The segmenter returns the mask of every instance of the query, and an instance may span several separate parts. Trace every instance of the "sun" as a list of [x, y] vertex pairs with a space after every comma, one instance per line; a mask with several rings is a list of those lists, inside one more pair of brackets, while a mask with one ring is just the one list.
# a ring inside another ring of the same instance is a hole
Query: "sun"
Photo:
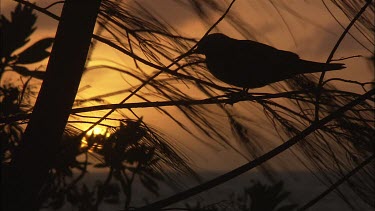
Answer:
[[87, 132], [87, 136], [88, 134], [89, 136], [93, 134], [94, 135], [105, 135], [107, 132], [108, 131], [104, 128], [99, 126], [95, 126], [94, 128]]
[[[109, 138], [111, 134], [106, 127], [96, 126], [94, 128], [87, 132], [85, 137], [82, 138], [81, 143], [81, 148], [84, 148], [88, 146], [88, 142], [90, 138], [95, 138], [97, 136], [103, 136], [105, 140], [106, 139]], [[97, 148], [101, 148], [100, 146], [96, 146]], [[94, 143], [94, 145], [97, 145], [97, 143]], [[89, 151], [91, 151], [90, 149]]]
[[104, 134], [105, 133], [105, 129], [104, 131], [103, 129], [98, 127], [94, 127], [93, 130], [93, 132], [95, 135], [100, 134]]

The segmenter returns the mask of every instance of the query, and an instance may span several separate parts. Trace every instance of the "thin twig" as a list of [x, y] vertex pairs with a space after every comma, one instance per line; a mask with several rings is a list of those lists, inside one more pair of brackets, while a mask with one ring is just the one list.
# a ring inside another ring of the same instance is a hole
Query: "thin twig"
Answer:
[[60, 17], [51, 12], [44, 8], [37, 6], [34, 4], [30, 2], [23, 0], [13, 0], [15, 1], [30, 7], [31, 8], [36, 10], [42, 13], [47, 15], [52, 18], [56, 20], [60, 20]]
[[[341, 43], [344, 38], [349, 32], [350, 29], [354, 24], [360, 17], [369, 5], [371, 4], [372, 0], [368, 0], [366, 3], [357, 14], [349, 24], [341, 35], [336, 43], [327, 59], [326, 64], [330, 63], [334, 55]], [[319, 104], [321, 92], [322, 85], [326, 71], [323, 71], [320, 76], [319, 82], [317, 88], [316, 98], [315, 107], [315, 121], [318, 121], [319, 119]]]
[[241, 98], [237, 97], [231, 98], [231, 94], [222, 96], [223, 97], [229, 97], [222, 99], [215, 97], [199, 100], [188, 100], [166, 101], [144, 102], [133, 103], [119, 104], [114, 104], [102, 105], [86, 107], [72, 109], [71, 114], [87, 112], [96, 111], [110, 109], [116, 109], [123, 108], [121, 109], [144, 108], [154, 107], [175, 106], [187, 106], [187, 107], [195, 105], [221, 104], [233, 104], [242, 101], [255, 101], [273, 98], [287, 97], [287, 98], [291, 97], [297, 93], [294, 92], [288, 92], [284, 93], [269, 94], [262, 96], [243, 95]]
[[46, 10], [58, 4], [61, 4], [66, 2], [64, 1], [57, 1], [43, 8], [43, 9], [47, 9]]
[[353, 55], [355, 56], [343, 57], [342, 57], [338, 59], [331, 59], [331, 61], [341, 61], [353, 58], [364, 57], [361, 55]]

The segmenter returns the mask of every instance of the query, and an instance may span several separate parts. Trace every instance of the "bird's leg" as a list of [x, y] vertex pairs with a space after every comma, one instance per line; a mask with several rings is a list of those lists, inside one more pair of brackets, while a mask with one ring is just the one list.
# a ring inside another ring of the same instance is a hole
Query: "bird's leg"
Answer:
[[234, 105], [233, 104], [242, 100], [247, 96], [249, 88], [243, 88], [243, 90], [236, 92], [234, 92], [229, 95], [230, 101], [230, 102], [226, 104]]
[[240, 93], [240, 97], [243, 99], [247, 97], [248, 96], [248, 92], [249, 88], [243, 88], [243, 89]]

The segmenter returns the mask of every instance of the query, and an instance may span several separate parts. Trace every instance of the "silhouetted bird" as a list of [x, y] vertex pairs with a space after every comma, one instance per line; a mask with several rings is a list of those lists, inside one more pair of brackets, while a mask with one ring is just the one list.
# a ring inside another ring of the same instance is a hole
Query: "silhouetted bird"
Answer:
[[287, 79], [299, 74], [319, 72], [333, 70], [345, 69], [344, 64], [338, 63], [329, 64], [313, 62], [300, 59], [298, 55], [294, 53], [277, 49], [273, 47], [264, 44], [249, 40], [237, 40], [220, 33], [216, 33], [205, 36], [198, 44], [198, 48], [193, 52], [206, 55], [206, 62], [208, 70], [217, 78], [226, 83], [247, 89], [261, 87], [269, 84]]

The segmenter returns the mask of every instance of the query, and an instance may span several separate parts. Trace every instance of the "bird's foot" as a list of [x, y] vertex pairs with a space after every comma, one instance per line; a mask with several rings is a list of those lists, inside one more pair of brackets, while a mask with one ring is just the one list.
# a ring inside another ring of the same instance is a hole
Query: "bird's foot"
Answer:
[[237, 92], [233, 92], [228, 95], [229, 101], [228, 103], [225, 103], [233, 106], [233, 104], [238, 102], [241, 101], [242, 101], [247, 97], [248, 93], [248, 88], [245, 88], [241, 91]]

